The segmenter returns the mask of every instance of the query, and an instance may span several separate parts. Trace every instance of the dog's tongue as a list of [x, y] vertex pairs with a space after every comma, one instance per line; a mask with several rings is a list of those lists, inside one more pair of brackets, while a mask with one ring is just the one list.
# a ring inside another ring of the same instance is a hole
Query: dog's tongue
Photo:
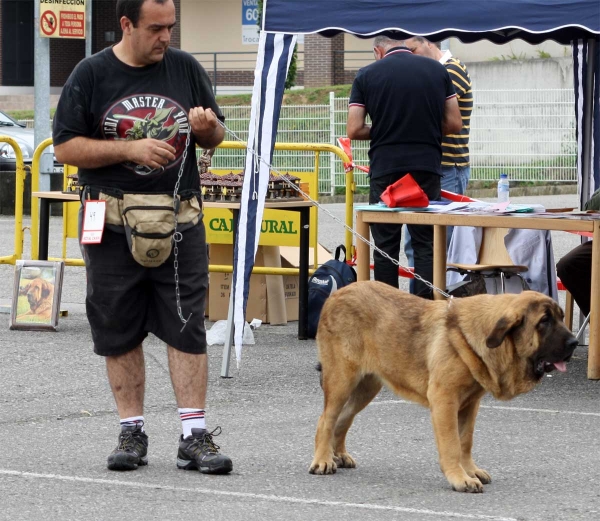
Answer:
[[567, 370], [566, 362], [562, 361], [560, 362], [554, 362], [553, 364], [558, 371], [565, 373]]

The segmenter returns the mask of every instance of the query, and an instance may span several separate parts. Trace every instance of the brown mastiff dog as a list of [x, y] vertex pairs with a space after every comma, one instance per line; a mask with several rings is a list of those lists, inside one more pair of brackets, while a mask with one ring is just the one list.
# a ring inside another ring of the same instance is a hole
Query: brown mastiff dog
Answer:
[[46, 319], [50, 319], [52, 315], [53, 298], [54, 290], [54, 285], [46, 280], [38, 277], [34, 279], [28, 284], [19, 290], [19, 294], [27, 297], [30, 308], [29, 311], [17, 317], [17, 319], [33, 315]]
[[471, 456], [475, 421], [481, 399], [488, 391], [498, 400], [509, 400], [534, 388], [546, 372], [556, 369], [563, 372], [578, 342], [563, 323], [563, 312], [555, 301], [539, 292], [527, 291], [520, 294], [480, 295], [446, 301], [429, 301], [400, 291], [380, 282], [368, 281], [355, 283], [341, 289], [328, 298], [323, 308], [317, 334], [318, 353], [325, 408], [317, 425], [314, 459], [308, 472], [315, 474], [332, 474], [339, 468], [353, 468], [357, 465], [346, 449], [345, 438], [356, 414], [368, 405], [384, 385], [397, 394], [430, 408], [441, 469], [454, 490], [465, 492], [483, 492], [483, 485], [491, 482], [490, 474], [476, 465]]

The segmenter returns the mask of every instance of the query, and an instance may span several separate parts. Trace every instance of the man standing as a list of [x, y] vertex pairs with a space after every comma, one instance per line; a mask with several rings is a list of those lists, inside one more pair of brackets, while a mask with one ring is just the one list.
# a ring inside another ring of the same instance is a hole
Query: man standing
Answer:
[[[406, 40], [407, 47], [415, 54], [432, 58], [445, 66], [449, 73], [456, 93], [462, 121], [462, 127], [459, 133], [444, 136], [442, 143], [442, 172], [441, 189], [459, 194], [465, 194], [470, 175], [469, 141], [470, 121], [473, 105], [472, 83], [466, 66], [451, 54], [450, 49], [442, 52], [440, 43], [433, 43], [422, 37], [417, 36]], [[414, 266], [414, 256], [410, 232], [406, 232], [404, 247], [409, 266]], [[454, 228], [450, 225], [447, 229], [447, 246], [449, 246]], [[412, 293], [414, 288], [413, 279], [410, 284]]]
[[[442, 65], [426, 58], [413, 55], [403, 42], [381, 36], [374, 39], [375, 62], [361, 69], [354, 80], [350, 98], [347, 126], [347, 134], [350, 139], [371, 140], [369, 152], [370, 164], [370, 204], [378, 204], [383, 190], [409, 172], [431, 200], [440, 198], [441, 176], [442, 135], [458, 133], [461, 127], [460, 111], [449, 74]], [[415, 272], [430, 283], [433, 278], [433, 226], [409, 225], [409, 230], [412, 236], [415, 255]], [[371, 224], [371, 232], [376, 246], [394, 260], [398, 259], [400, 248], [402, 227], [394, 224]], [[398, 287], [398, 266], [378, 251], [374, 251], [374, 276], [376, 280]], [[432, 290], [417, 279], [415, 287], [415, 294], [428, 298], [432, 298]], [[372, 125], [366, 125], [366, 115], [371, 117]]]
[[406, 41], [407, 46], [415, 54], [432, 58], [444, 65], [449, 72], [456, 94], [461, 115], [462, 125], [460, 132], [444, 136], [442, 143], [442, 189], [459, 194], [464, 194], [470, 177], [469, 139], [470, 122], [473, 106], [472, 82], [466, 67], [460, 60], [452, 56], [450, 50], [441, 51], [440, 43], [433, 43], [424, 38], [416, 36]]
[[[194, 147], [213, 148], [223, 140], [224, 130], [217, 120], [224, 119], [216, 103], [207, 74], [191, 55], [169, 47], [171, 33], [177, 19], [173, 0], [117, 0], [117, 17], [124, 35], [119, 43], [79, 63], [64, 86], [54, 120], [53, 133], [56, 157], [62, 162], [77, 166], [86, 204], [96, 200], [107, 209], [101, 243], [81, 244], [87, 272], [86, 309], [96, 353], [105, 357], [108, 377], [119, 414], [121, 430], [117, 447], [108, 457], [109, 470], [132, 470], [147, 463], [148, 438], [144, 430], [145, 369], [142, 342], [149, 332], [167, 343], [169, 368], [183, 429], [177, 456], [177, 467], [208, 473], [229, 473], [232, 469], [231, 459], [221, 454], [212, 438], [221, 430], [207, 431], [205, 420], [205, 400], [207, 381], [206, 333], [204, 327], [205, 298], [208, 281], [208, 264]], [[139, 212], [144, 225], [125, 234], [125, 225], [135, 212]], [[161, 246], [144, 248], [140, 259], [139, 241], [160, 237]], [[152, 264], [162, 250], [167, 250], [166, 262]], [[149, 218], [161, 200], [161, 217]], [[137, 200], [134, 206], [125, 209], [127, 197]]]

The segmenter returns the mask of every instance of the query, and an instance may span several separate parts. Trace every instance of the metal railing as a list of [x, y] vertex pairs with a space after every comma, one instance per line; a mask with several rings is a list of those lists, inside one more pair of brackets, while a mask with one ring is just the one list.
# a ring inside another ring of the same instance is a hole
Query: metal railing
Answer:
[[[470, 139], [471, 167], [471, 180], [495, 182], [501, 172], [506, 172], [511, 180], [525, 182], [577, 182], [577, 147], [574, 110], [574, 92], [569, 89], [546, 89], [542, 90], [475, 90]], [[332, 92], [327, 105], [284, 105], [281, 109], [277, 138], [277, 142], [294, 143], [337, 143], [337, 137], [345, 137], [348, 98], [335, 97]], [[343, 193], [345, 178], [342, 162], [332, 154], [323, 154], [319, 168], [319, 194]], [[281, 170], [309, 171], [312, 167], [312, 156], [301, 151], [282, 151], [274, 152], [273, 165]], [[222, 106], [227, 126], [243, 140], [247, 140], [251, 106]], [[221, 149], [212, 157], [215, 168], [238, 171], [243, 169], [245, 155], [244, 151]], [[368, 142], [356, 140], [353, 144], [354, 162], [360, 165], [368, 165]], [[355, 180], [357, 187], [368, 187], [367, 174], [356, 171]]]

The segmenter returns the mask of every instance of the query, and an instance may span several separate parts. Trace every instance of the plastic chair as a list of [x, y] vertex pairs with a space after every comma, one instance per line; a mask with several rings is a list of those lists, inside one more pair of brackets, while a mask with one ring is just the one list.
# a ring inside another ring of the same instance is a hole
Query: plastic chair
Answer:
[[504, 242], [504, 238], [509, 230], [506, 228], [483, 228], [483, 233], [482, 242], [479, 250], [477, 264], [470, 264], [448, 263], [447, 267], [449, 270], [456, 271], [462, 275], [468, 275], [472, 273], [476, 273], [480, 274], [485, 278], [500, 278], [500, 293], [506, 293], [506, 280], [514, 276], [520, 279], [522, 290], [528, 289], [528, 285], [520, 274], [527, 271], [529, 267], [521, 265], [515, 265], [509, 255]]

